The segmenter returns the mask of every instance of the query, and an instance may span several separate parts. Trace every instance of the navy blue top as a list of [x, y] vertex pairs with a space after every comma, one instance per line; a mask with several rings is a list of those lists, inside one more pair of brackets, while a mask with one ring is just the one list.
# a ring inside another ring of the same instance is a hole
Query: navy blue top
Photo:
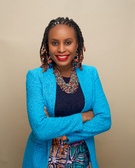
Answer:
[[[70, 94], [65, 92], [66, 91], [62, 91], [62, 90], [58, 84], [57, 85], [56, 97], [55, 112], [55, 116], [58, 117], [68, 116], [76, 113], [80, 113], [84, 107], [84, 96], [82, 90], [80, 86], [80, 83], [76, 92]], [[69, 82], [70, 78], [68, 77], [63, 77], [64, 81], [67, 83]]]

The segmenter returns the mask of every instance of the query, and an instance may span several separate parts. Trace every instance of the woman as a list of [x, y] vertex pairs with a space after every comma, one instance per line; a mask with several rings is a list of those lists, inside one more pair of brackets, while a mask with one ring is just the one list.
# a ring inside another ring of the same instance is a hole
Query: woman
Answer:
[[23, 168], [67, 168], [73, 167], [74, 168], [89, 168], [91, 163], [92, 168], [98, 168], [98, 164], [96, 158], [94, 140], [94, 136], [110, 129], [111, 124], [111, 120], [109, 106], [103, 90], [101, 84], [96, 68], [90, 66], [82, 65], [83, 55], [83, 51], [85, 50], [83, 37], [79, 26], [71, 19], [62, 17], [51, 21], [45, 30], [40, 50], [40, 55], [42, 64], [41, 67], [28, 71], [26, 82], [27, 104], [28, 118], [32, 130], [27, 143], [23, 164]]

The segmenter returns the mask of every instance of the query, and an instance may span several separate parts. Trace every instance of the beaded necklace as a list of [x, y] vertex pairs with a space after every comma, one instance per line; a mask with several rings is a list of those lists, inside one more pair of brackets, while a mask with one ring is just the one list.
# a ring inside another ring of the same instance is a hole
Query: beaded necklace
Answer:
[[63, 91], [69, 94], [76, 92], [78, 87], [78, 78], [74, 69], [71, 71], [69, 83], [66, 83], [60, 73], [58, 69], [55, 68], [54, 71], [54, 73], [56, 77], [56, 81], [58, 85], [59, 85], [62, 90]]

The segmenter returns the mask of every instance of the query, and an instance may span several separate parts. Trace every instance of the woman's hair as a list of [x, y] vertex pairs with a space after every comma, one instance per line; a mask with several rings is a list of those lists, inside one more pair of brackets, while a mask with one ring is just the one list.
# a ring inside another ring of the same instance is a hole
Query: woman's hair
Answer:
[[[85, 51], [84, 43], [84, 39], [82, 35], [82, 33], [78, 25], [73, 20], [68, 18], [69, 17], [63, 18], [65, 17], [58, 17], [58, 18], [51, 20], [46, 28], [44, 33], [43, 38], [40, 49], [40, 56], [42, 65], [41, 66], [44, 70], [45, 72], [48, 68], [48, 63], [49, 53], [48, 38], [49, 32], [51, 28], [57, 25], [63, 24], [73, 28], [75, 30], [78, 46], [77, 51], [77, 55], [78, 59], [76, 67], [79, 67], [81, 70], [82, 66], [81, 68], [81, 63], [83, 59], [83, 50]], [[52, 65], [56, 64], [53, 61], [52, 60]]]

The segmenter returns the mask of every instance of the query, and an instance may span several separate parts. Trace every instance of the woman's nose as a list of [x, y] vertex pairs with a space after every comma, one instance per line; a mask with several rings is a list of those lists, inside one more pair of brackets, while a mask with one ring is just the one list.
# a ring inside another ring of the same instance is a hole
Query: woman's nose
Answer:
[[62, 52], [61, 53], [65, 52], [66, 49], [65, 48], [64, 44], [60, 44], [58, 48], [58, 52]]

